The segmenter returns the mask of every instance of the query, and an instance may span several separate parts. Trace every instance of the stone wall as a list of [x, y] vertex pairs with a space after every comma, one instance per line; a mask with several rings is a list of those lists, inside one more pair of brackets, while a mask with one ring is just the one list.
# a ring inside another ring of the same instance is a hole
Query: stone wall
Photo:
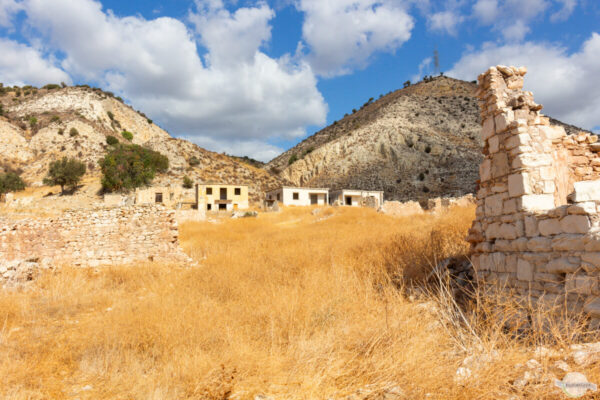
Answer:
[[159, 205], [151, 206], [132, 206], [68, 211], [57, 217], [13, 220], [0, 216], [0, 262], [13, 262], [21, 260], [37, 259], [57, 265], [93, 266], [126, 264], [149, 261], [172, 263], [190, 262], [178, 245], [178, 229], [174, 211]]
[[600, 159], [600, 145], [596, 136], [585, 133], [567, 136], [563, 128], [550, 125], [549, 119], [540, 113], [542, 106], [535, 103], [532, 93], [522, 90], [526, 68], [498, 66], [491, 68], [479, 77], [478, 97], [480, 98], [484, 160], [481, 164], [476, 216], [468, 238], [472, 246], [471, 258], [480, 284], [506, 287], [534, 305], [553, 306], [567, 304], [571, 311], [583, 310], [590, 314], [597, 326], [600, 316], [600, 219], [598, 214], [600, 201]]

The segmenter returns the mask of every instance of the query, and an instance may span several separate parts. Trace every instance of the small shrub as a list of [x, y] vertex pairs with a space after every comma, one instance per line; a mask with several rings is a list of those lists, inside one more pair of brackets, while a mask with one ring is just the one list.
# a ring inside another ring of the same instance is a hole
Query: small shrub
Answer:
[[79, 134], [78, 130], [74, 127], [72, 127], [69, 132], [69, 136], [72, 137], [78, 136]]
[[189, 160], [188, 162], [190, 166], [195, 166], [200, 164], [200, 160], [195, 156], [192, 156]]
[[43, 85], [42, 89], [52, 90], [60, 88], [61, 86], [57, 84], [48, 84], [44, 86]]
[[292, 154], [288, 161], [288, 165], [292, 165], [295, 161], [297, 161], [298, 158], [297, 158], [296, 154]]
[[306, 149], [303, 153], [303, 157], [311, 153], [314, 149], [313, 147], [310, 147]]
[[61, 120], [59, 116], [55, 115], [51, 118], [51, 122], [60, 122], [60, 120]]
[[353, 114], [357, 112], [357, 110], [356, 109], [352, 109], [352, 112]]
[[115, 99], [122, 103], [124, 103], [124, 101], [121, 97], [117, 96], [116, 95]]
[[152, 124], [153, 122], [153, 120], [149, 119], [147, 119], [148, 124]]
[[63, 135], [64, 133], [64, 129], [62, 128], [61, 127], [58, 131], [59, 136], [60, 135]]
[[64, 195], [65, 190], [65, 186], [72, 189], [75, 188], [85, 173], [86, 171], [86, 165], [82, 162], [76, 159], [72, 159], [65, 157], [60, 160], [54, 161], [50, 163], [48, 174], [44, 179], [44, 184], [49, 185], [61, 185], [61, 191]]
[[3, 116], [4, 115], [4, 111], [3, 106], [0, 102], [0, 116]]
[[119, 143], [118, 139], [115, 137], [111, 135], [110, 135], [106, 137], [106, 140], [107, 144], [111, 145], [115, 145]]
[[67, 86], [68, 85], [64, 82], [61, 82], [61, 86], [62, 88], [66, 88]]
[[114, 121], [114, 114], [110, 111], [108, 111], [107, 114], [110, 120], [113, 121]]
[[183, 187], [187, 189], [191, 189], [193, 186], [193, 180], [186, 175], [183, 179]]
[[30, 125], [32, 128], [36, 126], [38, 121], [36, 117], [30, 116], [32, 117], [29, 117], [28, 121]]
[[24, 190], [26, 186], [25, 183], [20, 176], [13, 172], [8, 172], [4, 174], [0, 174], [0, 194], [5, 194], [10, 192], [14, 192]]
[[122, 137], [129, 141], [132, 141], [133, 137], [133, 134], [130, 132], [126, 131], [122, 131], [121, 133]]

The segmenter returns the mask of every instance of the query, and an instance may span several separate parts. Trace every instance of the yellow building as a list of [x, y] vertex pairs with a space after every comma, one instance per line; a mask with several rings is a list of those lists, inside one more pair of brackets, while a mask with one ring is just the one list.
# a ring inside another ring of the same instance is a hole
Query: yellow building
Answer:
[[205, 183], [196, 185], [196, 199], [198, 206], [203, 205], [207, 211], [230, 211], [240, 209], [246, 209], [249, 207], [248, 192], [248, 186], [242, 185], [233, 185], [214, 183]]

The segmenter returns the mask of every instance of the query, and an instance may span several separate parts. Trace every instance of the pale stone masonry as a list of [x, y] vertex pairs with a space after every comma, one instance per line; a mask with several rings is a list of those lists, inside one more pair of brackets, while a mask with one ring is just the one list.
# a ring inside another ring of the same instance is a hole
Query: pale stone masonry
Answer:
[[174, 211], [159, 205], [142, 206], [108, 207], [91, 210], [76, 210], [68, 211], [57, 217], [14, 220], [0, 217], [0, 268], [3, 263], [34, 259], [38, 259], [57, 266], [66, 265], [96, 267], [94, 266], [128, 264], [152, 261], [167, 263], [189, 263], [190, 259], [183, 253], [178, 244], [178, 228]]
[[535, 103], [531, 92], [523, 91], [523, 78], [527, 68], [496, 66], [479, 76], [478, 96], [481, 102], [482, 131], [484, 160], [481, 164], [476, 216], [468, 237], [472, 247], [471, 257], [477, 278], [484, 285], [498, 285], [514, 291], [523, 299], [548, 306], [568, 304], [570, 311], [583, 310], [590, 314], [596, 327], [600, 321], [600, 182], [600, 146], [597, 136], [585, 133], [567, 136], [562, 127], [550, 125], [549, 119], [540, 113], [542, 106]]

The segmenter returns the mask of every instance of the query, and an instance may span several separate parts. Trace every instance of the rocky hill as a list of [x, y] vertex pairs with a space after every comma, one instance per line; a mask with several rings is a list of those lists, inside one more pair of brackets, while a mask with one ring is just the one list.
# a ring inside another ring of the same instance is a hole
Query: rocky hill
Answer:
[[64, 156], [75, 157], [84, 161], [88, 166], [88, 175], [83, 181], [90, 184], [99, 182], [98, 160], [105, 154], [107, 148], [106, 137], [112, 135], [124, 142], [128, 141], [121, 134], [124, 130], [133, 133], [132, 143], [146, 146], [167, 156], [170, 162], [169, 172], [156, 177], [154, 185], [180, 184], [186, 175], [196, 181], [210, 181], [246, 184], [250, 186], [251, 200], [258, 201], [266, 188], [278, 185], [281, 180], [264, 170], [227, 156], [205, 150], [188, 141], [174, 138], [140, 112], [123, 103], [121, 99], [99, 89], [87, 87], [62, 87], [50, 84], [47, 88], [37, 89], [32, 87], [14, 88], [0, 87], [0, 169], [18, 170], [29, 185], [40, 186], [51, 161]]
[[[478, 177], [478, 167], [481, 161], [480, 112], [475, 94], [476, 84], [447, 77], [439, 76], [390, 93], [375, 100], [371, 99], [358, 110], [318, 132], [269, 162], [265, 168], [298, 185], [337, 188], [348, 188], [384, 190], [386, 199], [405, 200], [416, 200], [444, 196], [460, 196], [474, 191]], [[565, 126], [568, 132], [578, 131], [575, 127]]]

